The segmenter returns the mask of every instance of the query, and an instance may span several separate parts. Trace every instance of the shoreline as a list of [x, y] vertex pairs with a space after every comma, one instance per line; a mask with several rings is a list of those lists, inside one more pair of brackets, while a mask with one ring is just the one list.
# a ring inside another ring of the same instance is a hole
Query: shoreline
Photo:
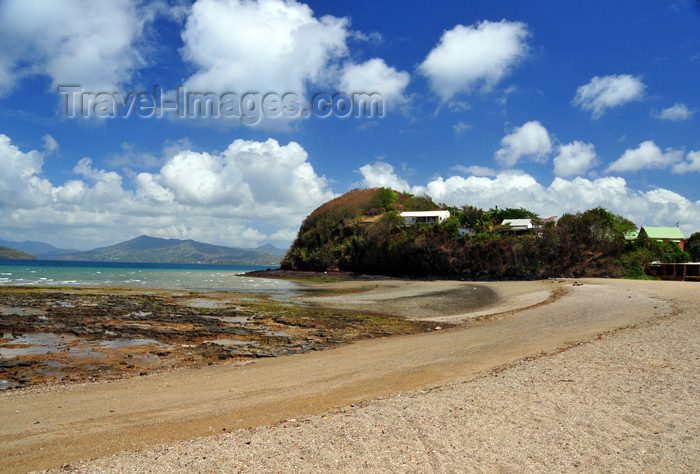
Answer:
[[583, 472], [611, 470], [629, 472], [694, 472], [700, 462], [700, 436], [698, 432], [698, 338], [700, 321], [687, 309], [698, 300], [674, 289], [665, 295], [676, 301], [671, 313], [625, 328], [615, 329], [581, 344], [525, 358], [484, 371], [470, 379], [382, 397], [367, 402], [340, 407], [321, 415], [293, 417], [271, 425], [147, 448], [71, 465], [70, 470], [85, 472], [100, 469], [136, 472], [147, 465], [156, 470], [298, 471], [343, 469], [353, 471], [400, 472]]
[[428, 324], [417, 321], [406, 321], [380, 312], [336, 310], [322, 306], [311, 309], [294, 295], [328, 293], [329, 289], [310, 284], [282, 299], [272, 294], [219, 291], [188, 291], [155, 289], [144, 291], [130, 288], [28, 287], [0, 287], [0, 391], [25, 389], [38, 384], [75, 383], [146, 375], [183, 367], [195, 368], [229, 361], [242, 363], [269, 357], [278, 357], [327, 349], [362, 339], [399, 334], [417, 333], [428, 329]]
[[[184, 367], [196, 368], [226, 361], [245, 363], [259, 359], [322, 350], [365, 339], [443, 329], [462, 324], [459, 317], [466, 306], [476, 317], [524, 290], [495, 291], [483, 285], [447, 280], [442, 281], [398, 280], [383, 277], [376, 279], [346, 279], [326, 281], [312, 279], [294, 280], [298, 288], [286, 297], [223, 291], [187, 291], [156, 288], [143, 290], [127, 287], [60, 287], [12, 286], [0, 287], [0, 346], [2, 382], [0, 392], [15, 389], [24, 390], [35, 385], [91, 382], [152, 374]], [[289, 305], [305, 315], [301, 320], [278, 315], [289, 313]], [[508, 307], [527, 306], [516, 299]], [[510, 287], [520, 285], [529, 288], [529, 283], [508, 283]], [[373, 320], [372, 325], [364, 324], [358, 317]], [[349, 319], [357, 322], [337, 323]], [[395, 324], [404, 320], [403, 326]]]
[[[305, 416], [326, 416], [313, 422], [315, 429], [324, 432], [325, 421], [336, 408], [351, 405], [374, 406], [386, 397], [398, 393], [417, 393], [409, 398], [425, 396], [413, 391], [456, 383], [456, 387], [466, 387], [488, 371], [513, 370], [507, 365], [546, 353], [559, 353], [564, 347], [578, 352], [577, 342], [593, 340], [611, 331], [618, 335], [621, 327], [643, 326], [645, 321], [664, 319], [673, 314], [672, 303], [656, 299], [666, 293], [667, 285], [604, 280], [585, 280], [585, 284], [554, 301], [522, 311], [501, 313], [449, 331], [360, 342], [321, 353], [311, 353], [239, 367], [213, 366], [196, 371], [97, 384], [65, 390], [59, 389], [27, 394], [22, 401], [41, 411], [41, 400], [47, 396], [60, 397], [63, 411], [77, 395], [99, 411], [108, 408], [93, 398], [99, 393], [114, 393], [113, 403], [119, 406], [120, 394], [130, 393], [142, 408], [132, 407], [124, 413], [94, 415], [109, 428], [99, 431], [105, 438], [121, 440], [119, 446], [105, 445], [79, 449], [79, 436], [71, 455], [62, 445], [68, 440], [51, 431], [54, 409], [47, 408], [42, 413], [47, 417], [40, 428], [24, 429], [24, 439], [5, 449], [3, 459], [12, 454], [35, 468], [55, 466], [81, 458], [107, 454], [112, 450], [133, 450], [155, 443], [168, 442], [243, 428], [229, 436], [247, 437], [280, 435], [281, 427], [247, 428]], [[184, 396], [178, 385], [193, 380], [205, 380], [214, 385], [198, 396]], [[0, 396], [0, 407], [9, 417], [11, 427], [36, 414], [23, 405], [23, 414], [14, 415], [6, 410], [14, 397]], [[63, 424], [75, 417], [68, 425], [89, 432], [95, 429], [94, 422], [85, 424], [78, 413], [62, 411]], [[31, 457], [29, 446], [37, 446], [38, 436], [60, 443], [43, 442], [44, 455]], [[321, 452], [314, 452], [305, 465], [309, 468], [324, 466]], [[252, 384], [251, 389], [225, 383], [224, 373]], [[147, 396], [156, 386], [165, 391], [163, 405]], [[157, 418], [131, 417], [149, 406], [161, 415]], [[287, 380], [275, 374], [277, 370], [300, 375], [294, 380]], [[125, 453], [112, 459], [138, 459], [142, 454]], [[534, 292], [551, 282], [538, 282], [531, 285]], [[258, 461], [257, 468], [271, 469], [264, 459]], [[0, 439], [9, 441], [15, 438], [3, 432]], [[197, 442], [200, 450], [208, 443], [207, 438]], [[151, 436], [137, 435], [144, 429], [152, 431]], [[295, 422], [293, 427], [302, 429], [307, 424]], [[136, 438], [124, 442], [126, 432]], [[118, 470], [130, 470], [120, 463]], [[399, 360], [393, 354], [403, 354]]]

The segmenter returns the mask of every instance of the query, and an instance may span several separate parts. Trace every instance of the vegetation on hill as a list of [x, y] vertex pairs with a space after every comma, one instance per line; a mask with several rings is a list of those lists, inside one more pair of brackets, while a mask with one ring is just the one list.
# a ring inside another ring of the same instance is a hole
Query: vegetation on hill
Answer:
[[[566, 214], [557, 221], [553, 218], [543, 219], [525, 208], [513, 208], [484, 210], [473, 206], [451, 207], [439, 206], [450, 211], [451, 217], [440, 224], [406, 226], [399, 213], [406, 210], [429, 210], [439, 208], [429, 196], [416, 196], [383, 188], [353, 190], [324, 204], [309, 215], [302, 224], [297, 237], [282, 263], [282, 268], [293, 270], [337, 270], [386, 275], [443, 276], [474, 279], [515, 278], [538, 278], [556, 276], [643, 276], [643, 264], [653, 261], [689, 261], [690, 255], [671, 243], [665, 244], [650, 241], [643, 236], [634, 241], [625, 241], [625, 233], [636, 228], [635, 224], [602, 208]], [[532, 232], [519, 233], [500, 225], [505, 218], [530, 218], [539, 228]], [[460, 228], [470, 229], [471, 235], [460, 236]]]
[[15, 259], [32, 260], [36, 260], [37, 257], [21, 251], [9, 248], [4, 246], [0, 246], [0, 259]]
[[686, 251], [690, 257], [693, 262], [700, 262], [700, 232], [696, 232], [691, 235], [688, 239], [686, 243]]

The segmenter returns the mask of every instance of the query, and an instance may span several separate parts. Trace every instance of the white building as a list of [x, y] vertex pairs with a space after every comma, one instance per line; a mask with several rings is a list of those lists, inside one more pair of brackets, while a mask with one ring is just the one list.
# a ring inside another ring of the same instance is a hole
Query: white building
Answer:
[[435, 211], [412, 211], [400, 213], [400, 216], [404, 218], [406, 225], [414, 225], [419, 223], [430, 224], [437, 224], [450, 217], [450, 212], [446, 210], [437, 210]]
[[504, 219], [501, 224], [503, 226], [509, 226], [510, 230], [517, 232], [523, 232], [532, 230], [537, 228], [538, 226], [534, 225], [531, 219]]

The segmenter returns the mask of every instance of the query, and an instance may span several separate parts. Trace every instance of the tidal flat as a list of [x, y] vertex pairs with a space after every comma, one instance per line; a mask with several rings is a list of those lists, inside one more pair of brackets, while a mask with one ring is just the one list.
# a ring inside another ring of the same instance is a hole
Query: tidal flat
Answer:
[[[207, 292], [172, 290], [141, 290], [125, 288], [102, 288], [0, 287], [0, 390], [12, 390], [39, 384], [82, 382], [142, 375], [177, 368], [210, 365], [227, 361], [244, 363], [251, 360], [322, 350], [349, 342], [371, 338], [422, 332], [433, 327], [432, 323], [405, 319], [375, 312], [327, 308], [258, 293]], [[321, 289], [313, 293], [325, 295], [339, 293]]]

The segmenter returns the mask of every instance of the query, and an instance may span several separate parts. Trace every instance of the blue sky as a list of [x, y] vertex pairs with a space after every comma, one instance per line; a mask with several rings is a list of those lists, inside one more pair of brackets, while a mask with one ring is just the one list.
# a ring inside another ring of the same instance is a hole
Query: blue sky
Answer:
[[[289, 245], [304, 217], [322, 202], [355, 187], [384, 186], [432, 196], [436, 202], [458, 205], [525, 207], [547, 217], [601, 205], [642, 225], [679, 225], [686, 235], [700, 230], [700, 5], [690, 0], [572, 1], [323, 2], [212, 0], [181, 2], [3, 0], [0, 5], [0, 239], [41, 240], [57, 246], [88, 249], [145, 234], [169, 238], [188, 238], [231, 246]], [[148, 118], [117, 110], [111, 101], [152, 93], [157, 85], [168, 101], [180, 85], [190, 92], [263, 96], [292, 94], [305, 109], [316, 94], [381, 94], [383, 117], [277, 116], [265, 113], [252, 125], [233, 117], [179, 117], [170, 110]], [[83, 117], [66, 117], [66, 98], [59, 86], [78, 86], [83, 93], [98, 93], [111, 117], [99, 117], [90, 101]]]

